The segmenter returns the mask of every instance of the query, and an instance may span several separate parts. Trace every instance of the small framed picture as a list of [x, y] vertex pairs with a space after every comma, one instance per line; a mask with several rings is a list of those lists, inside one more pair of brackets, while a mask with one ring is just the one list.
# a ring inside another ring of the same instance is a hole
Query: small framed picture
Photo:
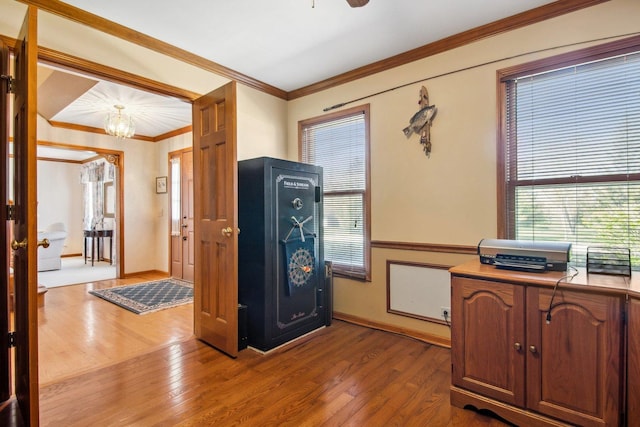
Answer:
[[157, 177], [156, 180], [156, 193], [158, 194], [163, 193], [167, 193], [167, 176], [163, 176], [161, 177]]

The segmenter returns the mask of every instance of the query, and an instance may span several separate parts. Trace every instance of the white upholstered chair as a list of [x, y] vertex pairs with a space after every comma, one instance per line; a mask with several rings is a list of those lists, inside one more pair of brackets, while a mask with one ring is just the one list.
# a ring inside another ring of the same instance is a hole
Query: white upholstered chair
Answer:
[[37, 233], [39, 242], [45, 238], [49, 239], [50, 245], [48, 248], [40, 247], [38, 249], [38, 271], [56, 270], [61, 269], [61, 257], [67, 235], [66, 229], [64, 223], [53, 223], [47, 227], [45, 231]]

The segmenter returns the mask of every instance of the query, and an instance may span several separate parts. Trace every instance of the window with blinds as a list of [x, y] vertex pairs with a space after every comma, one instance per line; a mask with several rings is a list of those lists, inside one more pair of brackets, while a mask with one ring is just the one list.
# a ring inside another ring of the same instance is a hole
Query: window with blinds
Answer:
[[504, 145], [505, 151], [505, 225], [507, 237], [514, 239], [572, 242], [572, 262], [584, 265], [588, 246], [617, 246], [631, 248], [633, 269], [640, 269], [640, 52], [632, 52], [613, 57], [591, 61], [585, 60], [580, 64], [535, 74], [503, 79], [505, 87]]
[[323, 167], [324, 244], [326, 260], [332, 261], [335, 273], [362, 279], [369, 279], [369, 245], [370, 239], [369, 206], [369, 108], [367, 105], [299, 122], [300, 158], [302, 162], [318, 165]]

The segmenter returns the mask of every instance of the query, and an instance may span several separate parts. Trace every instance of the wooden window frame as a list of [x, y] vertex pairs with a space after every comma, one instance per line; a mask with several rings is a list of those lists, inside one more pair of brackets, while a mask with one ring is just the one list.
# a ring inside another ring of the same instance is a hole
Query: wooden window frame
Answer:
[[[640, 50], [640, 36], [631, 37], [554, 56], [526, 63], [503, 69], [497, 71], [497, 127], [498, 131], [497, 148], [497, 238], [508, 239], [515, 235], [515, 212], [507, 212], [507, 206], [510, 199], [514, 197], [515, 185], [507, 185], [507, 155], [515, 155], [515, 153], [509, 153], [506, 131], [507, 105], [506, 99], [509, 82], [516, 78], [524, 76], [576, 65], [583, 63], [631, 53]], [[589, 177], [588, 182], [607, 182], [616, 179], [608, 176], [606, 177]], [[568, 180], [554, 179], [544, 183], [561, 184]], [[576, 179], [571, 179], [570, 183], [575, 183]], [[630, 176], [629, 180], [638, 178]]]
[[364, 114], [365, 128], [365, 179], [366, 181], [364, 193], [359, 191], [343, 191], [328, 193], [324, 194], [342, 195], [363, 194], [363, 201], [364, 205], [363, 216], [365, 224], [363, 226], [363, 237], [364, 241], [363, 250], [363, 269], [358, 269], [348, 268], [337, 263], [333, 263], [333, 271], [334, 275], [364, 281], [371, 281], [371, 190], [370, 185], [371, 181], [370, 150], [370, 104], [365, 104], [360, 106], [329, 113], [324, 115], [302, 120], [298, 122], [298, 160], [302, 162], [303, 150], [303, 144], [302, 137], [304, 128], [311, 125], [316, 125], [337, 120], [341, 118], [359, 113]]

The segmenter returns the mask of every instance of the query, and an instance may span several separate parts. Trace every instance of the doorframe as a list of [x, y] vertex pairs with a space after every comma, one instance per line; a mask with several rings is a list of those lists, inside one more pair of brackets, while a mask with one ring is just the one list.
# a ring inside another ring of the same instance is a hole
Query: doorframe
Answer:
[[[172, 276], [172, 260], [173, 248], [171, 231], [172, 233], [172, 207], [173, 187], [171, 184], [173, 181], [173, 176], [171, 166], [171, 160], [173, 157], [180, 156], [187, 152], [193, 152], [193, 145], [191, 146], [176, 150], [170, 151], [167, 153], [168, 173], [168, 213], [169, 211], [168, 220], [168, 228], [167, 232], [168, 240], [168, 265], [170, 278]], [[182, 161], [181, 163], [181, 172], [182, 170]], [[181, 203], [182, 201], [182, 192], [181, 194]], [[184, 258], [182, 258], [182, 262], [184, 263]]]
[[[38, 62], [44, 63], [78, 72], [137, 89], [179, 99], [192, 105], [195, 100], [201, 97], [201, 94], [159, 82], [134, 74], [58, 51], [38, 46]], [[120, 180], [124, 186], [124, 175], [123, 152], [114, 150], [61, 143], [51, 142], [51, 146], [82, 150], [86, 149], [108, 155], [115, 155], [120, 154]], [[119, 242], [119, 267], [117, 267], [117, 278], [125, 278], [123, 237]], [[8, 47], [11, 55], [13, 52], [12, 48], [16, 43], [16, 39], [0, 35], [3, 41]], [[123, 198], [122, 197], [118, 214], [122, 218], [124, 210]], [[124, 237], [124, 222], [120, 220], [120, 233]], [[90, 131], [90, 129], [77, 129], [81, 130]], [[125, 188], [122, 188], [120, 192], [122, 194]], [[167, 139], [173, 135], [166, 135]], [[170, 246], [168, 251], [170, 256]]]
[[124, 215], [124, 192], [125, 188], [124, 177], [124, 151], [63, 143], [37, 140], [37, 145], [42, 146], [80, 151], [91, 151], [96, 152], [97, 157], [105, 158], [108, 162], [117, 164], [116, 173], [116, 210], [117, 208], [115, 222], [117, 240], [116, 253], [116, 278], [125, 278], [125, 230], [123, 217]]

